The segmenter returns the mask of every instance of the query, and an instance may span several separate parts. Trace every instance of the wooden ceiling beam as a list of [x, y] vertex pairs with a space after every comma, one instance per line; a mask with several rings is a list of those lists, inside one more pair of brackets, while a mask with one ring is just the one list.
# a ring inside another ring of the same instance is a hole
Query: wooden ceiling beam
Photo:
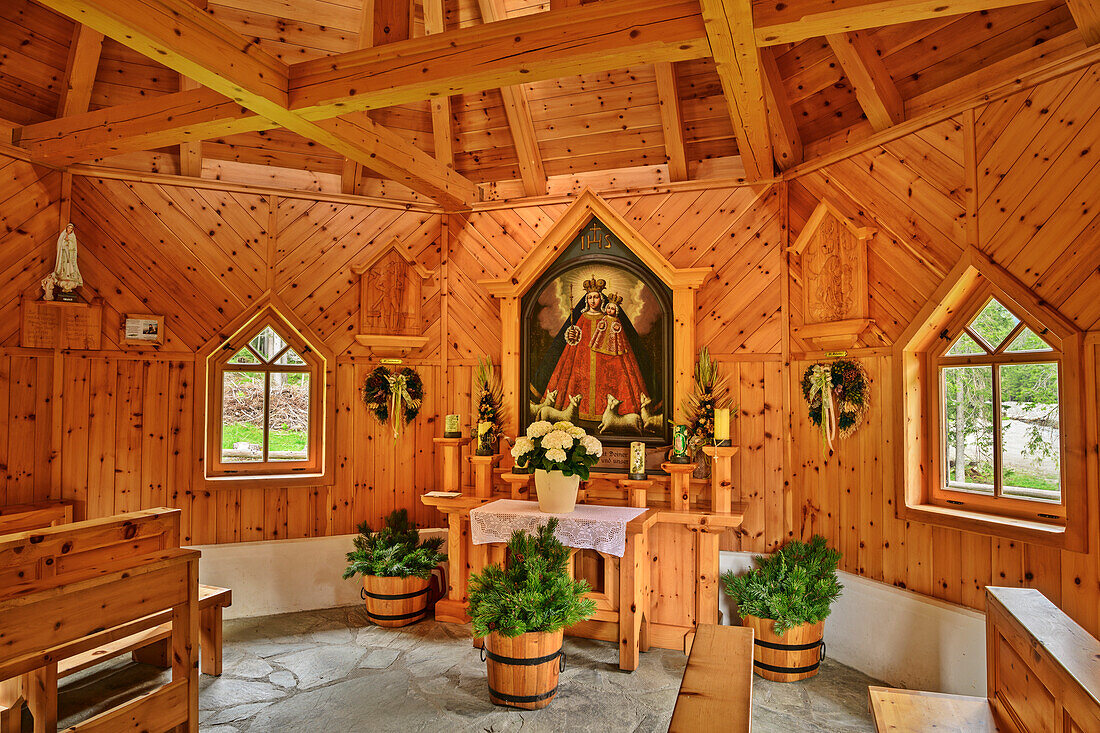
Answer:
[[1074, 20], [1087, 46], [1092, 46], [1100, 43], [1100, 0], [1067, 0], [1067, 4]]
[[862, 32], [850, 32], [843, 34], [831, 34], [826, 37], [828, 44], [837, 57], [844, 72], [854, 89], [858, 100], [868, 120], [876, 131], [881, 131], [904, 120], [904, 103], [893, 80], [873, 45]]
[[793, 111], [777, 63], [775, 49], [761, 49], [760, 58], [765, 80], [765, 89], [770, 130], [772, 139], [774, 157], [779, 170], [785, 170], [802, 162], [804, 158], [804, 149]]
[[513, 18], [424, 37], [379, 48], [354, 51], [291, 65], [290, 84], [291, 109], [313, 120], [361, 110], [405, 104], [444, 95], [474, 93], [495, 88], [663, 61], [691, 60], [711, 55], [696, 0], [670, 0], [666, 3], [654, 3], [650, 0], [604, 0], [593, 4]]
[[1034, 0], [800, 0], [796, 2], [777, 2], [773, 0], [752, 0], [756, 43], [761, 47], [802, 41], [811, 38], [891, 25], [952, 16], [1030, 3]]
[[288, 70], [286, 64], [209, 16], [186, 0], [41, 0], [41, 4], [61, 14], [98, 31], [270, 119], [285, 113], [287, 106]]
[[67, 165], [98, 158], [164, 147], [222, 136], [273, 129], [279, 125], [209, 89], [200, 89], [177, 92], [150, 99], [26, 126], [16, 130], [16, 142], [29, 151], [37, 159], [52, 165]]
[[[433, 98], [429, 101], [435, 154], [436, 159], [449, 167], [454, 168], [453, 126], [451, 111], [451, 98], [445, 94]], [[445, 17], [444, 0], [424, 0], [423, 7], [425, 31], [427, 35], [435, 35], [445, 32]]]
[[665, 150], [668, 161], [669, 180], [675, 182], [688, 180], [687, 162], [683, 131], [682, 114], [674, 64], [670, 62], [659, 62], [654, 65]]
[[45, 6], [91, 27], [244, 106], [267, 120], [326, 146], [384, 176], [392, 178], [450, 208], [468, 206], [480, 198], [476, 184], [431, 158], [401, 137], [367, 120], [316, 122], [288, 109], [289, 71], [285, 64], [184, 0], [42, 0]]
[[732, 122], [746, 174], [751, 181], [773, 176], [773, 156], [759, 49], [754, 42], [751, 0], [702, 0], [701, 5], [708, 39]]
[[[363, 0], [362, 5], [358, 44], [358, 48], [369, 48], [394, 42], [408, 40], [411, 36], [413, 3], [409, 0]], [[364, 170], [363, 165], [355, 159], [344, 159], [341, 177], [341, 192], [347, 194], [355, 194], [359, 189]]]
[[[181, 143], [179, 148], [180, 168], [180, 175], [197, 178], [201, 177], [202, 169], [202, 139], [197, 140], [191, 140]], [[200, 88], [200, 84], [180, 74], [179, 81], [179, 91], [186, 91]]]
[[57, 117], [64, 117], [88, 111], [93, 86], [97, 73], [104, 37], [102, 33], [78, 23], [75, 27], [69, 51], [65, 74], [65, 81], [60, 96]]
[[[522, 84], [500, 87], [503, 105], [516, 152], [522, 182], [525, 194], [529, 196], [539, 196], [547, 193], [547, 180], [526, 90]], [[507, 18], [507, 13], [502, 0], [477, 0], [483, 23], [487, 24], [500, 22]]]
[[381, 175], [431, 198], [450, 210], [467, 207], [480, 198], [477, 185], [441, 163], [429, 154], [409, 143], [398, 134], [375, 123], [366, 114], [353, 114], [345, 117], [313, 122], [294, 117], [293, 126], [287, 125], [288, 129], [315, 141]]

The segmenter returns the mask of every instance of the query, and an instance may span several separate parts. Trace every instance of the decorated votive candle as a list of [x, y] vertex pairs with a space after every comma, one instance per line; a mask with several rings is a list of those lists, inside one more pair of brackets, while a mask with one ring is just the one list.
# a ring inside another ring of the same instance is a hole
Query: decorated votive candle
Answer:
[[629, 473], [631, 478], [640, 480], [646, 478], [645, 451], [645, 443], [638, 441], [630, 442], [630, 450]]
[[444, 437], [449, 438], [456, 438], [461, 437], [460, 424], [460, 418], [458, 414], [448, 414], [445, 416], [444, 429]]
[[714, 409], [714, 439], [717, 444], [724, 445], [728, 443], [730, 438], [730, 411], [728, 408]]
[[478, 423], [477, 438], [477, 446], [476, 455], [487, 456], [493, 454], [491, 443], [491, 439], [493, 423], [489, 421], [482, 421]]
[[688, 425], [676, 424], [673, 428], [673, 440], [671, 462], [674, 463], [687, 464], [691, 462], [688, 453]]

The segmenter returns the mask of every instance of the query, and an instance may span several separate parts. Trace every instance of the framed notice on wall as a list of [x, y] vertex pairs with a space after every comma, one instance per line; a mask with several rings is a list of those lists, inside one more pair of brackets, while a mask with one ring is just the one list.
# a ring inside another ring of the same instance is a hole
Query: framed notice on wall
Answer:
[[127, 314], [124, 319], [121, 335], [121, 345], [154, 346], [163, 345], [164, 317], [159, 315], [145, 314]]

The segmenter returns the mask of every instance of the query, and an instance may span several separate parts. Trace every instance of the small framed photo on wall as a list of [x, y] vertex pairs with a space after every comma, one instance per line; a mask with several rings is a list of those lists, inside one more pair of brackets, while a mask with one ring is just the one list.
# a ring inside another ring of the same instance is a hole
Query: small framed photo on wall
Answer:
[[164, 316], [149, 314], [125, 314], [121, 334], [121, 345], [126, 346], [145, 346], [158, 347], [163, 344], [164, 336]]

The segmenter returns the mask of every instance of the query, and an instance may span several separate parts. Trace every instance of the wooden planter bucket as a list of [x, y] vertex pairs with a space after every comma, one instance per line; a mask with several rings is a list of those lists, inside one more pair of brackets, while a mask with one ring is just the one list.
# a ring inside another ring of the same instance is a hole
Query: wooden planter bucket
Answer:
[[413, 576], [405, 578], [364, 575], [361, 596], [365, 601], [367, 615], [376, 625], [393, 628], [406, 626], [420, 620], [427, 614], [431, 579], [424, 579]]
[[487, 662], [488, 686], [491, 700], [494, 704], [525, 709], [539, 709], [547, 706], [556, 695], [560, 672], [564, 670], [565, 656], [562, 651], [563, 631], [559, 630], [551, 633], [537, 632], [526, 633], [516, 637], [504, 637], [494, 632], [487, 636], [482, 651], [482, 659]]
[[774, 633], [774, 620], [751, 616], [743, 616], [742, 625], [754, 628], [754, 672], [765, 679], [780, 682], [791, 682], [806, 679], [817, 674], [819, 666], [825, 655], [825, 646], [823, 640], [823, 622], [798, 626], [791, 629], [781, 636]]

